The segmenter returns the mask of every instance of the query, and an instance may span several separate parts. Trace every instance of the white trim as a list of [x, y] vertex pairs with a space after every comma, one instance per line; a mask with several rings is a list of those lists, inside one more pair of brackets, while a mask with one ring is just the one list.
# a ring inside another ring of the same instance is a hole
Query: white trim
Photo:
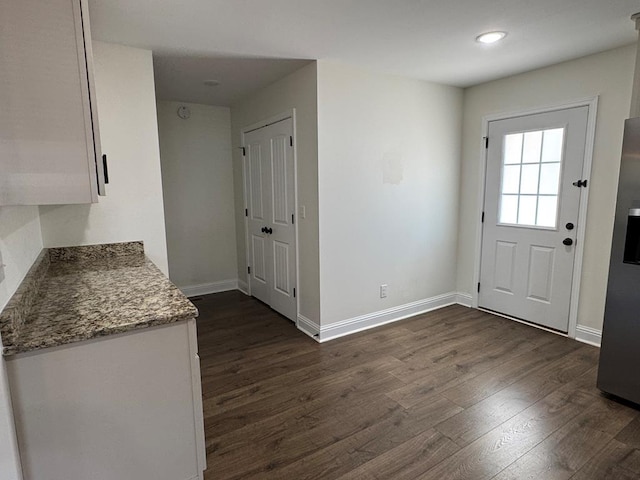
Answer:
[[458, 292], [456, 294], [456, 298], [455, 303], [459, 304], [460, 305], [468, 307], [472, 307], [473, 298], [472, 295], [466, 293]]
[[448, 293], [379, 311], [320, 326], [319, 341], [323, 342], [393, 322], [441, 308], [450, 305], [455, 304], [458, 296], [455, 292]]
[[294, 288], [297, 288], [296, 301], [296, 318], [300, 309], [300, 264], [299, 231], [298, 226], [300, 222], [299, 214], [298, 199], [298, 158], [297, 149], [298, 143], [297, 128], [296, 109], [292, 108], [290, 112], [292, 120], [293, 151], [294, 159], [294, 210], [293, 214], [295, 219], [294, 223], [295, 245], [295, 259], [296, 263], [295, 267], [296, 273], [296, 278]]
[[237, 282], [237, 289], [241, 292], [246, 295], [250, 295], [247, 283], [244, 281], [239, 279]]
[[480, 280], [480, 275], [482, 251], [482, 241], [483, 227], [482, 216], [484, 209], [486, 174], [487, 154], [488, 150], [486, 147], [485, 139], [488, 134], [489, 121], [487, 117], [483, 117], [482, 136], [480, 140], [481, 157], [480, 164], [478, 196], [476, 204], [476, 223], [477, 225], [475, 243], [475, 259], [472, 288], [472, 302], [471, 306], [478, 309], [478, 293], [476, 287]]
[[297, 328], [315, 340], [319, 341], [320, 326], [315, 322], [307, 318], [300, 314], [297, 314]]
[[206, 450], [202, 393], [201, 378], [200, 359], [198, 353], [198, 347], [196, 322], [195, 318], [187, 321], [189, 347], [190, 351], [191, 380], [192, 384], [192, 393], [194, 417], [196, 456], [198, 467], [198, 480], [203, 480], [204, 476], [203, 472], [207, 469]]
[[507, 112], [501, 112], [484, 115], [482, 120], [488, 122], [513, 118], [557, 111], [585, 106], [597, 105], [598, 96], [586, 97], [577, 99], [563, 103], [555, 104], [550, 104], [539, 107]]
[[[247, 162], [245, 155], [241, 155], [243, 186], [244, 213], [243, 218], [243, 222], [245, 238], [245, 260], [246, 262], [244, 275], [246, 279], [245, 283], [247, 294], [251, 296], [251, 286], [249, 269], [250, 263], [250, 248], [249, 239], [248, 216], [247, 214], [248, 210], [248, 195]], [[245, 142], [245, 131], [241, 130], [241, 147], [243, 152], [246, 147]]]
[[[483, 138], [487, 136], [490, 122], [500, 120], [586, 106], [588, 107], [588, 115], [582, 178], [591, 181], [591, 175], [595, 137], [598, 97], [596, 96], [564, 103], [514, 112], [491, 114], [482, 117], [482, 134]], [[580, 200], [576, 236], [576, 247], [572, 280], [568, 329], [568, 337], [577, 339], [577, 324], [581, 277], [584, 253], [588, 199], [590, 187], [580, 189]], [[484, 203], [486, 174], [487, 152], [483, 140], [481, 148], [481, 155], [479, 181], [479, 188], [476, 217], [477, 221], [473, 286], [477, 285], [480, 277], [483, 226], [481, 219]], [[478, 309], [478, 293], [474, 287], [472, 295], [472, 306]]]
[[[586, 233], [587, 210], [590, 187], [580, 188], [580, 205], [578, 214], [578, 218], [575, 249], [576, 248], [571, 289], [568, 334], [570, 338], [577, 338], [578, 315], [579, 299]], [[588, 117], [582, 178], [587, 179], [591, 184], [591, 176], [596, 127], [596, 119], [597, 113], [598, 97], [596, 96], [587, 103], [588, 107]]]
[[575, 340], [587, 344], [598, 347], [600, 347], [601, 343], [602, 331], [597, 329], [581, 325], [576, 325], [576, 331]]
[[[247, 133], [270, 125], [290, 118], [294, 119], [295, 108], [293, 108], [280, 113], [258, 121], [251, 124], [242, 128], [241, 132], [243, 136]], [[241, 139], [244, 140], [244, 138]], [[244, 141], [243, 144], [244, 147]]]
[[209, 294], [235, 290], [239, 289], [239, 283], [237, 279], [231, 279], [222, 281], [179, 287], [179, 288], [185, 296], [190, 297]]

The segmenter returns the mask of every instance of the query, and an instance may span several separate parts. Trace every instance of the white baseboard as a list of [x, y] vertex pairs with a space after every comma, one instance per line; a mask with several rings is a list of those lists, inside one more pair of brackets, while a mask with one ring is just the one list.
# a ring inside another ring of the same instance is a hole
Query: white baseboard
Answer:
[[249, 295], [249, 290], [248, 285], [245, 281], [241, 280], [237, 280], [237, 289], [246, 295]]
[[231, 280], [227, 280], [203, 284], [184, 286], [179, 287], [185, 296], [190, 297], [215, 293], [239, 289], [239, 282], [236, 278]]
[[[358, 332], [401, 320], [420, 314], [448, 306], [452, 304], [457, 304], [468, 307], [472, 307], [472, 295], [455, 291], [445, 294], [383, 310], [359, 316], [322, 326], [311, 320], [299, 314], [297, 325], [298, 329], [321, 343]], [[600, 348], [602, 334], [600, 330], [585, 326], [577, 325], [575, 340]]]
[[601, 330], [595, 329], [587, 326], [577, 325], [576, 328], [576, 335], [575, 340], [591, 345], [598, 347], [600, 347], [601, 343], [601, 338], [602, 334]]
[[456, 301], [455, 303], [471, 308], [473, 299], [472, 295], [464, 293], [458, 292], [456, 294]]
[[317, 323], [307, 318], [300, 314], [297, 314], [297, 328], [315, 340], [319, 342], [320, 327]]
[[319, 341], [322, 342], [358, 332], [393, 322], [450, 305], [456, 303], [458, 294], [452, 292], [445, 294], [436, 296], [426, 299], [355, 317], [326, 325], [320, 326]]

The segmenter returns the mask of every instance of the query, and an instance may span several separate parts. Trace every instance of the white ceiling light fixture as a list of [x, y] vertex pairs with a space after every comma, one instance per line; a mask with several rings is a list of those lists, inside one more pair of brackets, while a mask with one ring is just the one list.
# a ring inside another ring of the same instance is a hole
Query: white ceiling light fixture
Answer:
[[492, 44], [497, 42], [505, 38], [508, 32], [500, 31], [493, 31], [491, 32], [487, 32], [480, 35], [476, 37], [476, 42], [484, 44]]

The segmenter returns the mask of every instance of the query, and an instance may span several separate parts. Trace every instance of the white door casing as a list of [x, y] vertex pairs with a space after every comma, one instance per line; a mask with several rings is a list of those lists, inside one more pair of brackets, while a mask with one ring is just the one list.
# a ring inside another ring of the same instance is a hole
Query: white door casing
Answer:
[[291, 320], [295, 322], [297, 317], [296, 284], [296, 235], [294, 222], [295, 204], [295, 181], [293, 141], [293, 122], [291, 117], [247, 132], [244, 136], [245, 152], [245, 173], [246, 185], [249, 282], [251, 294]]
[[[572, 183], [582, 179], [589, 115], [588, 105], [553, 111], [490, 121], [488, 132], [489, 142], [486, 168], [480, 275], [478, 306], [528, 321], [566, 333], [568, 329], [574, 267], [580, 207], [581, 189]], [[565, 239], [571, 239], [572, 245], [562, 244]], [[572, 229], [566, 228], [569, 223], [574, 224]]]

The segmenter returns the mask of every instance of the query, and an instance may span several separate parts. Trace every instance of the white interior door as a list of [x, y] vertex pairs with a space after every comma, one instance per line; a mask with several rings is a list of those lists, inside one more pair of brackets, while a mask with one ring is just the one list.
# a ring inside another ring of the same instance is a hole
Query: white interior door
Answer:
[[248, 226], [249, 260], [249, 273], [251, 294], [265, 303], [269, 304], [268, 267], [270, 263], [268, 257], [270, 250], [268, 246], [268, 234], [264, 231], [270, 216], [269, 187], [269, 160], [268, 155], [269, 145], [263, 134], [262, 130], [256, 130], [245, 135], [245, 158], [248, 192]]
[[572, 277], [575, 258], [575, 246], [581, 187], [573, 184], [582, 178], [588, 115], [587, 106], [489, 122], [482, 250], [478, 306], [564, 332], [568, 330]]
[[293, 146], [293, 126], [291, 118], [245, 133], [245, 169], [247, 181], [249, 270], [251, 294], [294, 322], [297, 316], [296, 295], [296, 240], [294, 223], [295, 203], [295, 180]]

